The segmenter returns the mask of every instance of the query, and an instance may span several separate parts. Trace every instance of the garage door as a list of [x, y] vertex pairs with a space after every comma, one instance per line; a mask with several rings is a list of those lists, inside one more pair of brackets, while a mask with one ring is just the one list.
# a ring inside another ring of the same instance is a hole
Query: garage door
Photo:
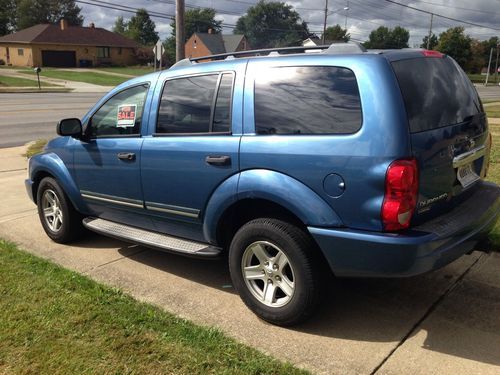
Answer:
[[42, 65], [50, 67], [76, 67], [76, 55], [75, 51], [42, 51]]

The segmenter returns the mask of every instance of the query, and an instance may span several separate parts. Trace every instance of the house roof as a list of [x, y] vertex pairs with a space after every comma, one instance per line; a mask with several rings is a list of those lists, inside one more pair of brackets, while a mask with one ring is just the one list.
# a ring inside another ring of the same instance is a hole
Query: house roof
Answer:
[[242, 39], [244, 38], [244, 35], [236, 34], [225, 35], [221, 34], [195, 33], [196, 35], [211, 52], [213, 54], [219, 54], [224, 53], [235, 52]]
[[[321, 38], [315, 37], [310, 37], [312, 38], [308, 38], [302, 42], [304, 43], [308, 41], [308, 40], [312, 42], [316, 45], [318, 46], [323, 45], [322, 40]], [[337, 41], [333, 40], [326, 39], [324, 45], [328, 45], [332, 44], [336, 42]]]
[[38, 44], [85, 45], [94, 46], [119, 47], [126, 47], [135, 48], [140, 47], [138, 43], [119, 34], [111, 32], [102, 28], [74, 26], [67, 26], [63, 31], [59, 25], [45, 24], [39, 24], [19, 31], [15, 33], [6, 35], [0, 38], [0, 43], [15, 43]]

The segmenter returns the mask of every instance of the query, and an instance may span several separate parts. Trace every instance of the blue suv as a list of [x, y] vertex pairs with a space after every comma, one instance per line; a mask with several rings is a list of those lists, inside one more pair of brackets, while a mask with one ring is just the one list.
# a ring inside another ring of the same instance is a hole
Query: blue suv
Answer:
[[486, 117], [476, 90], [453, 59], [436, 51], [419, 50], [367, 51], [350, 44], [311, 49], [300, 48], [236, 53], [181, 61], [170, 69], [136, 78], [119, 85], [97, 103], [82, 119], [64, 119], [57, 126], [59, 137], [49, 142], [43, 153], [31, 158], [26, 191], [38, 206], [40, 220], [49, 238], [62, 243], [75, 239], [87, 229], [123, 240], [189, 256], [212, 257], [227, 254], [233, 284], [248, 307], [264, 320], [280, 325], [293, 325], [311, 316], [318, 301], [325, 274], [331, 272], [338, 277], [406, 277], [437, 269], [470, 252], [478, 241], [494, 226], [500, 209], [499, 187], [484, 181], [488, 169], [491, 141]]

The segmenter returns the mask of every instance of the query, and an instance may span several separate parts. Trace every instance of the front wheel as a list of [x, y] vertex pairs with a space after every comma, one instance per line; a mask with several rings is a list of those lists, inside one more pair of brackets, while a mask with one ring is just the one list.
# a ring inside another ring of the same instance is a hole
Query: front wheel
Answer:
[[79, 237], [84, 229], [81, 220], [81, 216], [74, 208], [64, 192], [55, 179], [46, 176], [40, 183], [37, 192], [37, 205], [39, 217], [44, 230], [49, 237], [56, 242], [61, 243], [66, 243]]
[[284, 326], [296, 324], [308, 318], [313, 312], [318, 300], [319, 288], [319, 272], [314, 250], [314, 244], [308, 235], [301, 229], [296, 226], [284, 221], [273, 219], [257, 219], [249, 222], [240, 228], [231, 242], [229, 254], [229, 262], [231, 277], [234, 285], [246, 305], [259, 317], [273, 324]]

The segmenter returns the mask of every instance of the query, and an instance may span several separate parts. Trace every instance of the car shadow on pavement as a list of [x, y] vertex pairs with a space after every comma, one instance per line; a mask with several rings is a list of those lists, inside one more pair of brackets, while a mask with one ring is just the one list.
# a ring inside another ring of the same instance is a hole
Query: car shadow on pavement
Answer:
[[[500, 288], [477, 283], [472, 287], [468, 286], [473, 282], [465, 281], [461, 282], [456, 289], [473, 288], [464, 297], [463, 293], [458, 297], [454, 290], [436, 308], [432, 307], [467, 267], [453, 264], [443, 269], [423, 275], [405, 279], [334, 279], [323, 289], [319, 309], [310, 320], [298, 326], [283, 329], [311, 335], [356, 341], [375, 342], [398, 342], [420, 322], [419, 327], [411, 334], [410, 339], [421, 330], [426, 331], [425, 341], [421, 346], [425, 349], [495, 365], [500, 365], [500, 346], [496, 342], [500, 328], [500, 317], [498, 313], [500, 305]], [[229, 293], [237, 294], [232, 287], [226, 257], [213, 260], [197, 259], [144, 248], [137, 246], [135, 250], [144, 249], [130, 255], [130, 246], [123, 246], [117, 251], [132, 261]], [[420, 321], [430, 310], [434, 312], [421, 322]], [[491, 302], [491, 306], [485, 305], [484, 297]], [[478, 329], [486, 335], [476, 335]]]

